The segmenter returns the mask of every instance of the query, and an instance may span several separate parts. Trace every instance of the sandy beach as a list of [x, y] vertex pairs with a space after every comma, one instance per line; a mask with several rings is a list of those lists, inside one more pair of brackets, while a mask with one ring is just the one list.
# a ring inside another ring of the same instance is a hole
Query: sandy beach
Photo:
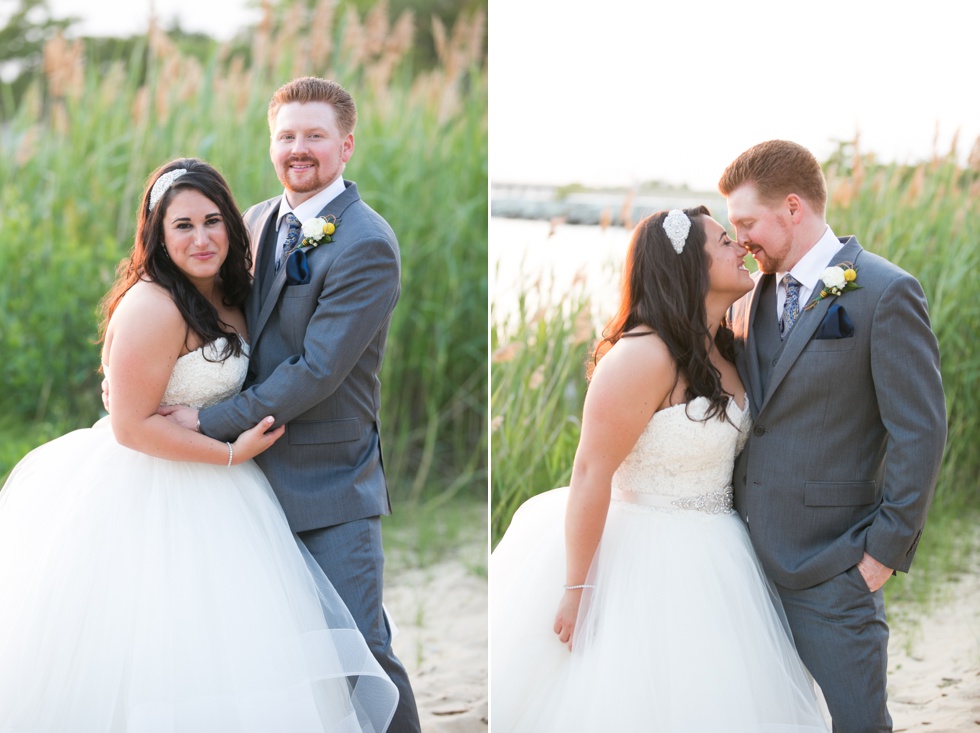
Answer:
[[386, 577], [385, 604], [398, 629], [393, 645], [409, 674], [418, 704], [423, 733], [485, 733], [488, 729], [488, 592], [486, 569], [488, 560], [486, 546], [467, 545], [459, 549], [456, 558], [420, 569], [396, 570]]
[[[895, 733], [961, 733], [980, 730], [980, 571], [967, 575], [959, 576], [944, 584], [932, 610], [915, 621], [898, 620], [894, 622], [889, 647], [889, 706], [893, 719]], [[899, 617], [905, 609], [900, 606], [889, 609], [890, 616]]]

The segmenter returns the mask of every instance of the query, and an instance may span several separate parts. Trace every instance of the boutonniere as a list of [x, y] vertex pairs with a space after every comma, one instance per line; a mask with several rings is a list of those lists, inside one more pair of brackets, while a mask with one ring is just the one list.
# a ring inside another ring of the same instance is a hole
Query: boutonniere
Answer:
[[338, 222], [333, 215], [328, 215], [307, 220], [302, 225], [302, 229], [303, 237], [301, 246], [306, 247], [314, 247], [322, 243], [328, 243], [333, 241], [331, 236], [335, 233]]
[[851, 263], [846, 262], [829, 267], [822, 272], [821, 277], [823, 285], [818, 297], [806, 306], [803, 310], [810, 310], [821, 300], [830, 296], [839, 296], [844, 292], [861, 288], [857, 283], [857, 270]]

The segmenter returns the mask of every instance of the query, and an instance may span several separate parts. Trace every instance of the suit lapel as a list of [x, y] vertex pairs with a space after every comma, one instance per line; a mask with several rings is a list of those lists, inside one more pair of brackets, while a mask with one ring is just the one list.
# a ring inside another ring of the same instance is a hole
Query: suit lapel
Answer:
[[263, 214], [259, 214], [252, 241], [253, 253], [253, 296], [249, 301], [246, 316], [250, 325], [251, 339], [253, 347], [268, 319], [268, 310], [265, 305], [270, 301], [268, 296], [270, 290], [269, 279], [276, 275], [273, 262], [276, 240], [275, 223], [279, 200], [275, 198], [274, 205], [270, 205], [268, 211]]
[[[801, 310], [800, 316], [790, 333], [770, 379], [767, 392], [760, 408], [760, 413], [799, 357], [807, 344], [812, 338], [833, 302], [838, 296], [830, 295], [820, 300], [810, 307], [818, 299], [823, 283], [819, 282], [807, 301], [806, 309]], [[862, 250], [856, 239], [851, 237], [832, 259], [828, 267], [845, 262], [855, 263]]]
[[766, 284], [766, 278], [771, 276], [762, 275], [757, 278], [754, 289], [750, 292], [740, 328], [741, 333], [735, 336], [742, 338], [745, 362], [744, 368], [747, 376], [747, 387], [753, 406], [753, 414], [757, 414], [761, 410], [762, 400], [762, 379], [759, 367], [758, 343], [753, 333], [753, 326], [755, 322], [761, 296]]

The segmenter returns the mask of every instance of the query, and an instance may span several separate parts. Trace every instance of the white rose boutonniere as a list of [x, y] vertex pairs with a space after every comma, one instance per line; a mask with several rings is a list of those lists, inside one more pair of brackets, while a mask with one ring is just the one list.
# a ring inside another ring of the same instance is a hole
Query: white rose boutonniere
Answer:
[[332, 235], [335, 233], [338, 222], [332, 214], [324, 217], [317, 217], [303, 222], [302, 227], [303, 239], [301, 244], [305, 247], [310, 246], [316, 246], [322, 243], [328, 243], [332, 241]]
[[822, 272], [821, 277], [823, 285], [818, 297], [806, 306], [803, 310], [808, 310], [814, 307], [820, 301], [829, 296], [839, 296], [844, 292], [861, 288], [857, 283], [857, 270], [851, 263], [846, 262], [829, 267]]

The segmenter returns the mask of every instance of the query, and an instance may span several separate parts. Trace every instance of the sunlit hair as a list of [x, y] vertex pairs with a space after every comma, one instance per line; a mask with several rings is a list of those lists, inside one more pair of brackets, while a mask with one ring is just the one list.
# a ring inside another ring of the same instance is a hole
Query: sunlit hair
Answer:
[[320, 78], [308, 76], [295, 79], [283, 85], [273, 95], [268, 106], [268, 119], [270, 131], [274, 131], [276, 118], [280, 107], [289, 103], [302, 103], [321, 102], [329, 104], [333, 107], [337, 124], [342, 135], [346, 136], [354, 131], [357, 120], [357, 112], [355, 102], [349, 93], [338, 83]]
[[[708, 270], [711, 261], [705, 250], [706, 235], [702, 217], [711, 215], [705, 206], [684, 209], [692, 224], [682, 253], [675, 252], [663, 227], [668, 211], [661, 211], [646, 217], [636, 226], [630, 242], [624, 267], [620, 305], [617, 313], [606, 325], [594, 351], [589, 373], [608, 350], [622, 338], [647, 336], [654, 332], [666, 345], [676, 366], [674, 388], [681, 377], [686, 383], [685, 399], [688, 403], [697, 397], [707, 397], [711, 405], [704, 419], [715, 417], [725, 420], [729, 396], [722, 387], [720, 374], [708, 359], [710, 338], [705, 303], [710, 284]], [[714, 344], [729, 361], [734, 361], [733, 334], [724, 323], [717, 331]]]
[[[110, 319], [124, 295], [140, 280], [156, 283], [168, 291], [183, 316], [188, 328], [188, 336], [194, 332], [206, 345], [234, 330], [219, 318], [217, 310], [172, 261], [164, 246], [164, 219], [176, 192], [190, 189], [198, 191], [216, 205], [222, 217], [229, 241], [228, 254], [218, 273], [224, 293], [223, 302], [230, 307], [242, 307], [251, 287], [251, 254], [246, 227], [226, 181], [211, 164], [192, 158], [181, 158], [164, 164], [149, 177], [141, 201], [134, 244], [129, 256], [120, 263], [114, 285], [102, 300], [101, 307], [103, 317], [100, 327], [100, 341], [104, 340]], [[177, 177], [150, 212], [149, 207], [150, 190], [161, 175], [175, 169], [186, 169], [186, 173]], [[240, 339], [229, 339], [220, 357], [224, 359], [231, 355], [240, 355], [242, 350]]]
[[782, 140], [771, 140], [754, 146], [745, 151], [727, 167], [718, 183], [719, 191], [726, 197], [742, 185], [748, 183], [754, 185], [761, 201], [772, 204], [782, 200], [788, 195], [794, 193], [806, 200], [817, 213], [824, 215], [827, 198], [825, 178], [819, 163], [809, 150], [798, 144]]

